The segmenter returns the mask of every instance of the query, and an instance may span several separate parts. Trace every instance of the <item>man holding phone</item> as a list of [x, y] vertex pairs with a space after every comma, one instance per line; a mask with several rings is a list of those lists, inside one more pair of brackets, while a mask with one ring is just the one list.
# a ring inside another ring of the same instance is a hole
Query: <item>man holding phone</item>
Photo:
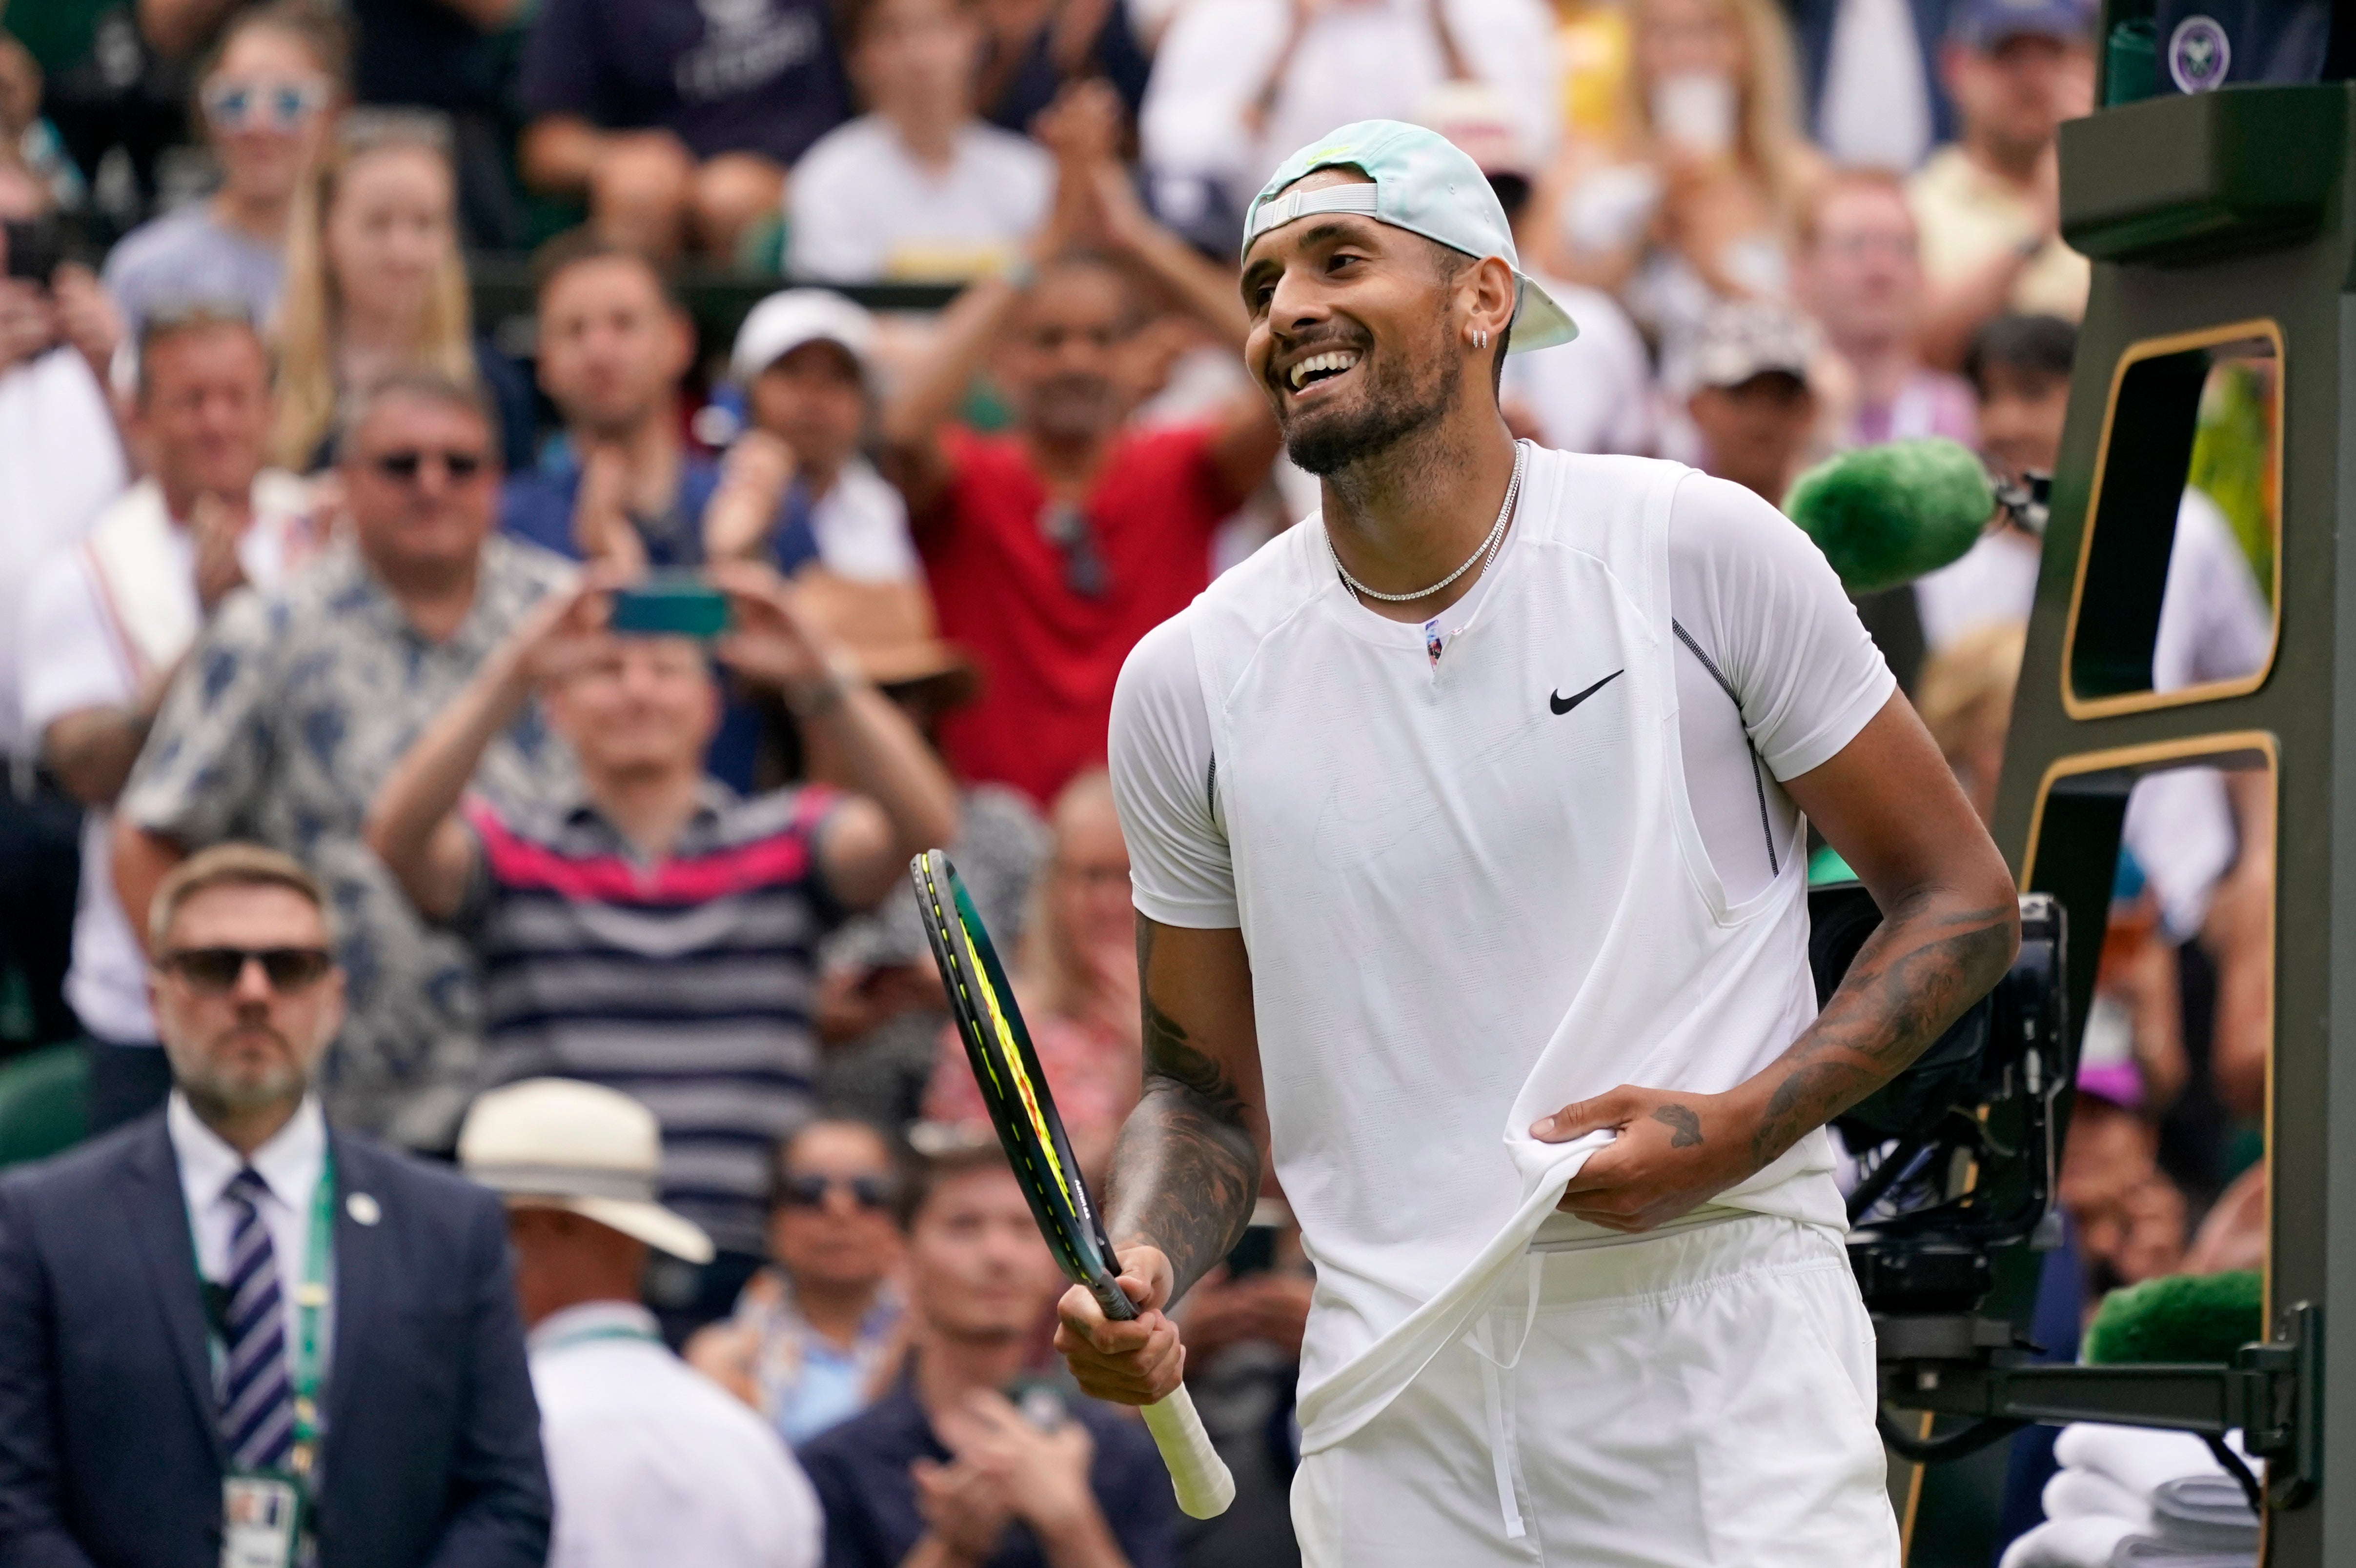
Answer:
[[[819, 1045], [811, 1019], [817, 939], [848, 912], [870, 908], [895, 887], [909, 855], [956, 835], [955, 786], [911, 722], [813, 635], [774, 570], [739, 561], [712, 568], [712, 593], [621, 589], [608, 568], [541, 606], [493, 653], [391, 773], [369, 813], [367, 840], [423, 915], [466, 934], [489, 974], [485, 1035], [491, 1082], [553, 1075], [605, 1083], [634, 1094], [661, 1120], [666, 1153], [664, 1200], [710, 1232], [720, 1254], [659, 1300], [673, 1339], [726, 1312], [763, 1260], [771, 1147], [812, 1114]], [[747, 681], [778, 691], [852, 795], [815, 784], [745, 798], [706, 774], [703, 759], [722, 707], [712, 658]], [[536, 694], [544, 718], [580, 759], [581, 786], [519, 812], [464, 797], [488, 746], [520, 720]], [[727, 627], [709, 641], [679, 634], [723, 594]]]

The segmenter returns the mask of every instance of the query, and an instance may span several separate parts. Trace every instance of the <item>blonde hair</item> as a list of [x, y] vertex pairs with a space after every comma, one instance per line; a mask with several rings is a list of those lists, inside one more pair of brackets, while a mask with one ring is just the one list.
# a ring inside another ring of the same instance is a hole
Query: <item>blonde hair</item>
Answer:
[[[1740, 160], [1760, 176], [1779, 215], [1787, 225], [1796, 219], [1811, 166], [1807, 140], [1800, 124], [1798, 80], [1789, 27], [1772, 0], [1709, 0], [1733, 19], [1743, 37], [1744, 68], [1740, 84], [1741, 99], [1735, 150]], [[1630, 112], [1646, 141], [1655, 134], [1648, 92], [1632, 92]], [[1640, 48], [1644, 17], [1659, 0], [1635, 0], [1632, 20]]]
[[232, 841], [212, 846], [180, 862], [162, 880], [150, 904], [148, 922], [149, 950], [160, 955], [177, 912], [198, 894], [220, 886], [273, 886], [293, 891], [317, 909], [333, 940], [333, 925], [325, 889], [316, 877], [297, 859], [281, 851], [251, 842]]
[[[438, 115], [414, 111], [352, 111], [297, 194], [293, 213], [277, 336], [279, 354], [278, 411], [271, 454], [274, 464], [301, 474], [312, 466], [311, 459], [334, 425], [339, 396], [335, 369], [342, 306], [327, 251], [326, 227], [342, 180], [354, 163], [380, 152], [407, 149], [430, 153], [450, 174], [455, 206], [455, 176], [448, 123]], [[465, 266], [455, 240], [454, 214], [453, 242], [430, 284], [419, 340], [412, 351], [412, 363], [466, 384], [476, 379], [471, 315]]]

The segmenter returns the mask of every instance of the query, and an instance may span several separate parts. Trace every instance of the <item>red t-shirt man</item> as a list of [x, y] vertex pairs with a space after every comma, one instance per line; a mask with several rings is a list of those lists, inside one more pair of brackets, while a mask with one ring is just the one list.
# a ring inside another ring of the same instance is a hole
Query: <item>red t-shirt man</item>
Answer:
[[[1144, 316], [1130, 262], [1239, 351], [1247, 323], [1232, 281], [1139, 213], [1129, 225], [1124, 265], [1098, 255], [1065, 255], [1043, 263], [1026, 290], [997, 278], [976, 283], [943, 315], [933, 354], [883, 409], [884, 459], [905, 495], [942, 633], [974, 654], [984, 679], [978, 700], [941, 720], [937, 739], [960, 780], [1009, 784], [1045, 807], [1076, 773], [1103, 763], [1113, 690], [1126, 656], [1146, 632], [1185, 607], [1208, 583], [1212, 533], [1264, 479], [1281, 440], [1264, 393], [1248, 387], [1199, 424], [1147, 428], [1127, 422], [1135, 390], [1135, 332]], [[1017, 417], [1009, 434], [986, 436], [952, 423], [953, 411], [986, 359]]]
[[943, 635], [973, 653], [984, 677], [978, 700], [941, 720], [939, 741], [959, 778], [1005, 783], [1045, 805], [1076, 773], [1102, 763], [1114, 685], [1126, 656], [1144, 633], [1185, 607], [1208, 583], [1212, 533], [1244, 500], [1215, 459], [1215, 426], [1188, 426], [1119, 432], [1083, 501], [1060, 501], [1034, 470], [1022, 438], [946, 431], [947, 484], [937, 501], [914, 522]]

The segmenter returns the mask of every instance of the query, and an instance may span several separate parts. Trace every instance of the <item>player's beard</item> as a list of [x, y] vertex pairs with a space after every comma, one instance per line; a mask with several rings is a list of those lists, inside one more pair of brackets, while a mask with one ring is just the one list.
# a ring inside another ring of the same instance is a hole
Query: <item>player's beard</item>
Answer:
[[[1289, 457], [1303, 471], [1321, 476], [1331, 475], [1355, 463], [1381, 455], [1415, 432], [1435, 426], [1452, 411], [1460, 393], [1443, 333], [1436, 332], [1425, 353], [1363, 354], [1359, 370], [1365, 383], [1348, 401], [1291, 418], [1286, 402], [1278, 405]], [[1421, 374], [1409, 380], [1408, 366], [1421, 367]]]

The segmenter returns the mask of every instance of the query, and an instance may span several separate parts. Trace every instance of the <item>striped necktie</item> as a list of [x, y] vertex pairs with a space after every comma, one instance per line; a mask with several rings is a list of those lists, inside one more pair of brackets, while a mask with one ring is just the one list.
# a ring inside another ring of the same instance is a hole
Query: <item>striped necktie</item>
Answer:
[[248, 1166], [233, 1178], [223, 1192], [234, 1211], [230, 1253], [221, 1431], [232, 1465], [244, 1469], [284, 1468], [293, 1444], [294, 1398], [288, 1366], [281, 1280], [268, 1229], [258, 1206], [268, 1188], [257, 1172]]

